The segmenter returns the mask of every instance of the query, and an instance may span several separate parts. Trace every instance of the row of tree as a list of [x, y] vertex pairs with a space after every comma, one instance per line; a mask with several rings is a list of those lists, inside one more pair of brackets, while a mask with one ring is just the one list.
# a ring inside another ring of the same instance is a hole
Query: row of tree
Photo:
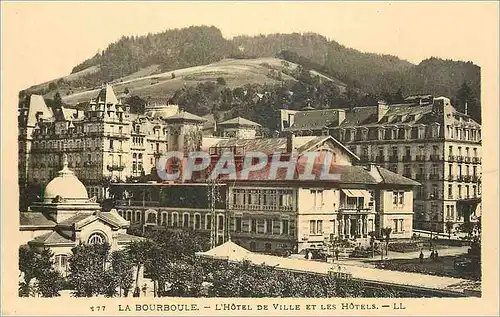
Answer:
[[146, 276], [154, 282], [154, 296], [191, 297], [396, 297], [399, 293], [389, 288], [380, 289], [366, 288], [362, 282], [335, 278], [330, 276], [286, 271], [264, 265], [256, 266], [248, 262], [234, 263], [226, 261], [202, 258], [195, 256], [196, 252], [208, 249], [208, 236], [190, 231], [162, 231], [148, 234], [148, 238], [131, 244], [124, 250], [111, 252], [108, 244], [82, 244], [74, 248], [68, 262], [68, 270], [66, 278], [54, 269], [50, 251], [25, 246], [20, 248], [19, 268], [23, 275], [19, 290], [20, 296], [40, 296], [49, 297], [58, 296], [60, 291], [64, 288], [72, 290], [73, 296], [84, 297], [103, 295], [108, 297], [121, 296], [140, 296], [139, 273], [143, 268]]

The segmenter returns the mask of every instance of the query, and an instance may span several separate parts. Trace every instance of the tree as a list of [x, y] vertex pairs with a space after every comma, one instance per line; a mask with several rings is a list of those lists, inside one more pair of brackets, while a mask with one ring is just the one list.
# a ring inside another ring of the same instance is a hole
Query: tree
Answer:
[[171, 74], [171, 79], [175, 79], [176, 77], [175, 73], [173, 71]]
[[[52, 258], [53, 254], [50, 250], [45, 248], [40, 250], [32, 246], [28, 246], [24, 245], [19, 248], [19, 269], [22, 273], [23, 277], [19, 284], [19, 296], [23, 297], [40, 295], [44, 297], [52, 297], [59, 296], [59, 292], [62, 288], [63, 283], [63, 279], [60, 273], [54, 269]], [[32, 286], [36, 283], [36, 287]]]
[[129, 94], [130, 92], [129, 88], [127, 87], [126, 86], [123, 93], [125, 94]]
[[150, 259], [148, 255], [152, 246], [152, 242], [148, 240], [142, 240], [138, 241], [135, 241], [128, 245], [126, 249], [130, 257], [131, 261], [135, 267], [136, 272], [135, 281], [134, 297], [140, 292], [139, 287], [139, 280], [140, 270], [147, 264]]
[[386, 255], [388, 255], [388, 247], [390, 240], [390, 236], [392, 232], [392, 228], [388, 227], [381, 229], [381, 234], [385, 242]]
[[133, 264], [129, 254], [126, 250], [121, 250], [112, 252], [111, 257], [112, 270], [115, 275], [120, 291], [120, 296], [124, 292], [124, 297], [127, 297], [129, 292], [132, 287], [133, 281]]
[[56, 92], [53, 99], [54, 101], [54, 107], [57, 108], [64, 106], [64, 104], [61, 97], [59, 92]]
[[53, 82], [50, 82], [48, 87], [50, 91], [52, 91], [58, 89], [57, 84]]
[[106, 264], [110, 248], [109, 244], [106, 243], [102, 244], [80, 244], [72, 249], [73, 254], [68, 261], [69, 265], [69, 271], [68, 280], [73, 290], [73, 295], [77, 297], [89, 297], [101, 294], [109, 295], [111, 293], [109, 289], [111, 283], [115, 284], [110, 276], [110, 272], [107, 271]]

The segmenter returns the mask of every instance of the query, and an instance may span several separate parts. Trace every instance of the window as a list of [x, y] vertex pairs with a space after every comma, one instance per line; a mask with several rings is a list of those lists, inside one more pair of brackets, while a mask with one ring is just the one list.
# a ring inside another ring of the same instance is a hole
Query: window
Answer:
[[323, 190], [310, 190], [310, 192], [313, 196], [313, 207], [316, 208], [322, 208], [323, 204], [324, 204], [323, 197]]
[[450, 176], [453, 175], [452, 170], [452, 164], [449, 164], [448, 167], [449, 172], [448, 173]]
[[288, 220], [282, 220], [282, 234], [284, 235], [288, 235], [289, 233], [289, 224]]
[[458, 198], [461, 198], [462, 196], [462, 186], [460, 185], [458, 185]]
[[179, 222], [178, 215], [175, 211], [172, 215], [172, 227], [177, 227], [179, 226]]
[[448, 187], [448, 197], [449, 199], [453, 198], [452, 189], [453, 188], [452, 184], [449, 184]]
[[106, 240], [104, 236], [100, 233], [92, 233], [89, 238], [88, 241], [89, 244], [102, 244], [106, 242]]
[[168, 214], [166, 213], [162, 213], [161, 216], [161, 225], [167, 225]]
[[470, 193], [469, 190], [469, 185], [465, 185], [465, 194], [466, 198], [469, 198]]
[[235, 231], [238, 232], [242, 232], [242, 218], [240, 217], [236, 217], [235, 220], [235, 227], [236, 225]]
[[453, 156], [453, 146], [449, 146], [449, 156]]
[[222, 215], [218, 215], [218, 228], [216, 229], [221, 230], [225, 229], [224, 228], [224, 216]]
[[211, 230], [212, 226], [212, 218], [210, 214], [207, 214], [206, 217], [206, 221], [205, 226], [207, 230]]
[[454, 207], [452, 204], [450, 207], [450, 216], [453, 220], [455, 216], [454, 211]]
[[190, 215], [188, 213], [184, 213], [183, 216], [183, 226], [184, 228], [188, 228], [189, 226], [190, 219]]
[[393, 194], [393, 205], [396, 206], [403, 206], [404, 204], [404, 191], [394, 191]]
[[194, 229], [200, 229], [201, 227], [201, 215], [199, 214], [195, 214], [194, 221]]
[[60, 272], [63, 276], [66, 276], [68, 268], [68, 255], [64, 254], [59, 254], [55, 256], [55, 264], [56, 270]]
[[271, 219], [267, 219], [266, 222], [266, 233], [271, 234], [272, 234], [273, 224], [273, 220]]
[[250, 232], [255, 233], [257, 232], [257, 220], [255, 219], [251, 219], [251, 225]]
[[310, 220], [310, 234], [315, 235], [319, 235], [323, 233], [323, 225], [322, 227], [323, 221], [321, 220]]

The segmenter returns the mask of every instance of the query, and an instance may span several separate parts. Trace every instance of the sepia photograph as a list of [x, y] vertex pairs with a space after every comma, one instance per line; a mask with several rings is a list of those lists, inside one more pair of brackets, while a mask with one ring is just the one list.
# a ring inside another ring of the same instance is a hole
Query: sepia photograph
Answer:
[[118, 314], [171, 315], [409, 315], [498, 314], [498, 2], [148, 2], [6, 2], [2, 5], [2, 281], [2, 315], [43, 314], [61, 315]]

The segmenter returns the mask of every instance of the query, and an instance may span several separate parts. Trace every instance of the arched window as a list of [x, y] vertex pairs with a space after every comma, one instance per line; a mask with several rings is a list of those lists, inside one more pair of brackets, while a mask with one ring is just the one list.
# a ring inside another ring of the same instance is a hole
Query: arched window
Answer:
[[106, 240], [104, 236], [100, 233], [92, 233], [89, 238], [88, 241], [89, 244], [102, 244], [106, 242]]
[[55, 264], [56, 270], [60, 272], [63, 276], [66, 276], [68, 267], [68, 255], [64, 254], [59, 254], [55, 256]]
[[183, 226], [184, 228], [188, 228], [189, 226], [190, 218], [190, 214], [186, 213], [184, 213], [183, 216]]
[[199, 214], [195, 214], [194, 221], [194, 229], [201, 229], [201, 215]]
[[173, 214], [172, 212], [172, 227], [177, 227], [179, 226], [178, 215], [175, 211]]
[[164, 212], [161, 215], [161, 225], [163, 225], [167, 226], [167, 221], [168, 213]]
[[148, 223], [152, 223], [156, 224], [156, 214], [151, 212], [151, 213], [148, 214], [147, 221]]

